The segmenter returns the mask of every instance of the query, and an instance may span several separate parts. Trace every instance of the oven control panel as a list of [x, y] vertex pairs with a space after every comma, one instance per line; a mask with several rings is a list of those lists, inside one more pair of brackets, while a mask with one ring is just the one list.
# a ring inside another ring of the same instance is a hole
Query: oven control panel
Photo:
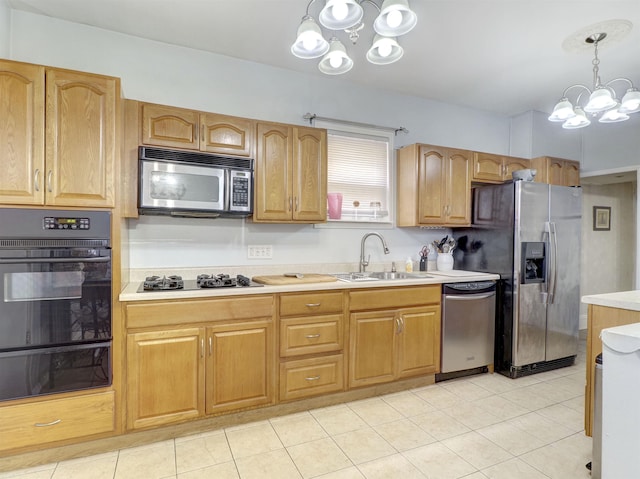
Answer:
[[43, 227], [48, 230], [55, 229], [84, 230], [90, 230], [90, 218], [72, 217], [44, 217], [43, 222]]

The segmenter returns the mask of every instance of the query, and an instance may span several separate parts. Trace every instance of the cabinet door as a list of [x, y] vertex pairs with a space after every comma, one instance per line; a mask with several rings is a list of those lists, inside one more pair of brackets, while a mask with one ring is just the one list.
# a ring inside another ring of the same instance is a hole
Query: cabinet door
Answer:
[[471, 203], [471, 152], [462, 150], [449, 150], [448, 168], [446, 176], [447, 191], [446, 218], [446, 224], [453, 225], [466, 225], [470, 224]]
[[48, 69], [46, 73], [46, 203], [51, 205], [89, 207], [113, 207], [115, 196], [114, 188], [117, 147], [117, 122], [119, 95], [119, 79], [54, 69]]
[[275, 355], [273, 325], [271, 320], [265, 320], [208, 328], [207, 333], [208, 344], [206, 390], [206, 410], [207, 414], [226, 412], [238, 409], [274, 403], [274, 381]]
[[208, 114], [201, 114], [201, 127], [200, 150], [208, 152], [238, 156], [249, 157], [254, 157], [254, 136], [255, 124], [253, 120], [242, 118], [222, 115]]
[[396, 330], [399, 326], [396, 316], [395, 311], [380, 311], [376, 312], [351, 313], [350, 341], [349, 382], [350, 387], [356, 387], [392, 381], [395, 377], [394, 367], [396, 352], [396, 343], [395, 338]]
[[292, 220], [293, 196], [291, 192], [292, 162], [292, 143], [290, 139], [293, 133], [291, 128], [285, 125], [265, 123], [258, 123], [257, 128], [257, 136], [258, 140], [255, 169], [255, 205], [253, 217], [255, 221], [288, 221]]
[[419, 181], [418, 215], [418, 224], [442, 224], [445, 213], [446, 201], [446, 191], [447, 183], [446, 179], [447, 165], [446, 150], [443, 148], [421, 146], [419, 152], [419, 165], [418, 169]]
[[148, 145], [178, 148], [196, 150], [200, 148], [198, 131], [199, 127], [199, 112], [161, 105], [149, 104], [142, 104], [142, 135], [141, 140], [143, 144]]
[[400, 333], [396, 336], [399, 343], [398, 348], [397, 377], [401, 378], [409, 376], [440, 372], [440, 306], [431, 306], [421, 308], [404, 309], [399, 312], [400, 323]]
[[580, 163], [578, 162], [568, 160], [564, 162], [563, 169], [563, 184], [566, 186], [580, 186]]
[[197, 418], [204, 413], [204, 337], [200, 328], [181, 329], [129, 334], [127, 340], [127, 428], [134, 429], [165, 424]]
[[293, 220], [309, 222], [322, 222], [326, 220], [327, 200], [327, 166], [326, 131], [313, 128], [295, 128], [293, 138], [293, 170], [294, 174], [292, 179], [293, 199]]
[[559, 159], [549, 158], [548, 163], [547, 169], [548, 177], [547, 179], [549, 184], [556, 185], [564, 185], [564, 161]]
[[8, 61], [0, 61], [0, 168], [2, 172], [0, 176], [0, 202], [4, 204], [17, 204], [40, 205], [44, 204], [44, 114], [45, 80], [44, 67]]
[[492, 183], [500, 183], [503, 181], [504, 165], [504, 160], [502, 156], [479, 152], [475, 152], [473, 162], [473, 180]]
[[512, 179], [512, 173], [515, 171], [530, 168], [530, 164], [529, 160], [520, 158], [510, 157], [504, 157], [504, 175], [503, 180], [507, 181]]

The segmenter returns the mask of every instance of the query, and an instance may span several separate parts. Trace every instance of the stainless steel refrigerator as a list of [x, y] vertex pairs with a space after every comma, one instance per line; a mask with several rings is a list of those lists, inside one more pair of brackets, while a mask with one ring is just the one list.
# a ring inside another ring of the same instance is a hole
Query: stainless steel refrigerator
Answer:
[[517, 181], [499, 185], [488, 185], [474, 188], [473, 201], [473, 227], [454, 230], [454, 236], [458, 241], [458, 248], [455, 254], [455, 268], [500, 274], [496, 322], [495, 370], [512, 378], [572, 365], [578, 352], [580, 256], [582, 200], [580, 187], [566, 187], [523, 181]]

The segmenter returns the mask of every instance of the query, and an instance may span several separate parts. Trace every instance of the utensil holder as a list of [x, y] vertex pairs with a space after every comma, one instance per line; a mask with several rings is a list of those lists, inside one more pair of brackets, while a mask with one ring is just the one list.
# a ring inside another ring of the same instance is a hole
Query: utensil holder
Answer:
[[439, 271], [448, 271], [453, 269], [454, 259], [451, 251], [447, 253], [438, 253], [436, 261], [437, 269]]
[[328, 205], [328, 213], [329, 219], [341, 219], [343, 194], [339, 193], [327, 193]]

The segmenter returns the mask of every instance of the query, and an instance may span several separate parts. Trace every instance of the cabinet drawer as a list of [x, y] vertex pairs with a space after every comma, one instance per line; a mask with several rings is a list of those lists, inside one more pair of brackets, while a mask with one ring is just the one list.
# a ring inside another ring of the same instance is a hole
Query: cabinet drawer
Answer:
[[6, 438], [0, 444], [0, 450], [16, 449], [22, 447], [109, 432], [114, 430], [114, 394], [112, 390], [104, 393], [94, 394], [5, 407], [0, 408], [3, 419], [0, 423], [0, 437]]
[[334, 355], [325, 357], [285, 362], [280, 364], [280, 400], [288, 400], [344, 390], [344, 370], [343, 355]]
[[418, 306], [429, 304], [440, 304], [441, 289], [440, 285], [434, 285], [432, 286], [406, 287], [391, 288], [383, 289], [373, 288], [355, 291], [350, 291], [350, 310], [353, 311]]
[[268, 317], [272, 317], [274, 300], [272, 295], [264, 296], [257, 296], [253, 296], [203, 300], [196, 300], [192, 299], [172, 302], [166, 301], [133, 303], [126, 305], [127, 324], [128, 328], [174, 325], [182, 325], [186, 323], [193, 323], [226, 320], [253, 319]]
[[342, 312], [343, 308], [343, 292], [318, 292], [314, 293], [294, 294], [280, 295], [280, 316], [297, 316], [311, 314], [322, 314], [336, 312]]
[[328, 315], [309, 318], [290, 318], [282, 319], [280, 325], [280, 353], [281, 357], [336, 351], [343, 349], [343, 315]]

